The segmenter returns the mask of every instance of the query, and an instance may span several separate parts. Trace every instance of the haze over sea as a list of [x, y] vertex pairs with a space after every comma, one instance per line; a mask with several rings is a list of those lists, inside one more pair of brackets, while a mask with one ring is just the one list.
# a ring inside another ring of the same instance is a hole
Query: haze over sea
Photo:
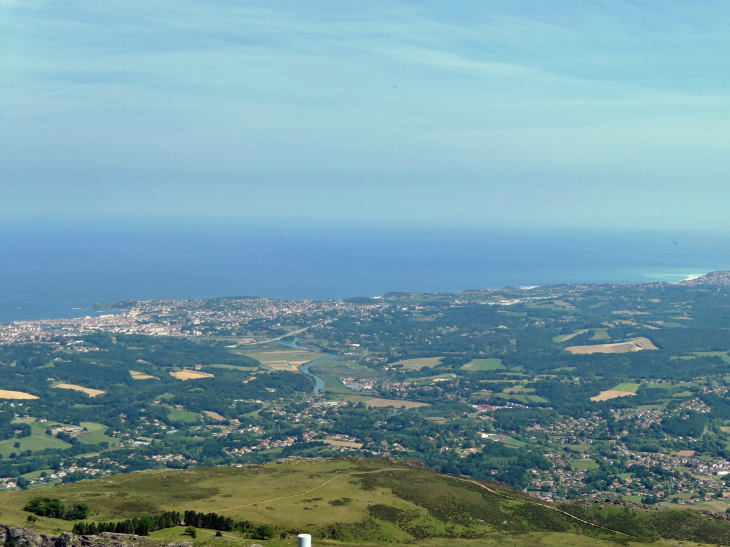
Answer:
[[455, 291], [568, 283], [635, 283], [651, 281], [674, 282], [714, 270], [730, 269], [730, 235], [705, 232], [618, 232], [498, 229], [357, 228], [328, 225], [280, 224], [273, 221], [267, 224], [171, 227], [104, 224], [33, 226], [26, 223], [0, 226], [4, 235], [0, 244], [0, 321], [71, 317], [107, 313], [89, 309], [93, 304], [135, 299], [186, 299], [228, 296], [257, 296], [292, 299], [328, 299], [381, 295], [391, 291], [420, 292]]

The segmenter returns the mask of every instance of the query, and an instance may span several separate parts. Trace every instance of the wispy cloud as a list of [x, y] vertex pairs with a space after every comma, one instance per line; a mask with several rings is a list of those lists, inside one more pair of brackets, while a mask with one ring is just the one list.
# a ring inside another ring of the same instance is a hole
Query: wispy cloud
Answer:
[[[487, 178], [529, 171], [520, 184], [539, 184], [541, 168], [545, 177], [622, 177], [641, 172], [649, 178], [685, 184], [692, 171], [714, 182], [723, 167], [730, 101], [728, 4], [707, 1], [698, 3], [602, 0], [574, 3], [540, 0], [524, 3], [496, 2], [371, 2], [365, 3], [271, 2], [114, 1], [99, 3], [0, 0], [0, 161], [6, 173], [23, 173], [40, 188], [46, 183], [33, 175], [37, 170], [67, 173], [56, 180], [66, 180], [83, 170], [162, 173], [228, 172], [244, 181], [256, 176], [291, 174], [291, 187], [304, 182], [315, 190], [352, 172], [377, 178], [391, 172], [411, 181], [425, 176], [464, 181], [465, 190], [480, 172]], [[193, 185], [180, 183], [182, 204]], [[671, 185], [661, 188], [670, 197]], [[708, 192], [717, 185], [707, 181]]]

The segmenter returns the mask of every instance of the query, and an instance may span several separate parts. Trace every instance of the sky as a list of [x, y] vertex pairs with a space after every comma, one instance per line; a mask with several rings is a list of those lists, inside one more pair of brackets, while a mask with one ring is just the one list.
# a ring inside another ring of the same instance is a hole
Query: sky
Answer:
[[385, 223], [511, 227], [730, 230], [730, 189], [730, 3], [719, 1], [534, 0], [313, 2], [307, 0], [268, 2], [110, 0], [105, 2], [0, 0], [0, 214], [7, 219], [43, 216], [238, 220]]

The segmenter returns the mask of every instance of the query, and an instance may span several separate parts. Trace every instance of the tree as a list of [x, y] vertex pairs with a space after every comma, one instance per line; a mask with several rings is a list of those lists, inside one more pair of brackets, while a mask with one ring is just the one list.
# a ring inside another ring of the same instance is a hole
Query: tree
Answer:
[[86, 503], [80, 502], [81, 503], [76, 503], [68, 507], [64, 515], [64, 520], [82, 520], [87, 518], [89, 514], [89, 507]]
[[273, 529], [268, 525], [261, 525], [254, 530], [253, 539], [273, 539], [275, 534]]
[[54, 518], [62, 518], [65, 512], [65, 508], [59, 499], [55, 498], [38, 497], [30, 500], [23, 508], [24, 511], [27, 511], [39, 516]]
[[28, 514], [27, 521], [30, 523], [35, 523], [38, 519], [38, 517], [32, 514], [30, 514], [29, 516]]
[[193, 539], [197, 537], [197, 530], [194, 526], [189, 526], [185, 529], [184, 534], [188, 535]]

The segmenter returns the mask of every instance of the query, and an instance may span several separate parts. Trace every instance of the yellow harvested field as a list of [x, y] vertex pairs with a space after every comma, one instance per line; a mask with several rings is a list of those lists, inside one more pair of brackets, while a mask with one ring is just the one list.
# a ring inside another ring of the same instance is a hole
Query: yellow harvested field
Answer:
[[248, 372], [257, 371], [257, 366], [251, 367], [246, 367], [238, 366], [223, 364], [211, 364], [206, 366], [214, 368], [219, 368], [231, 370], [238, 370]]
[[322, 353], [310, 352], [293, 350], [293, 351], [280, 350], [278, 351], [264, 352], [247, 354], [248, 356], [258, 360], [261, 364], [269, 367], [275, 370], [279, 370], [297, 372], [299, 366], [311, 361], [327, 355]]
[[657, 350], [658, 348], [647, 338], [642, 337], [619, 343], [590, 345], [582, 346], [573, 346], [564, 349], [574, 354], [614, 353], [624, 353], [645, 350]]
[[696, 451], [690, 450], [684, 450], [676, 452], [678, 453], [675, 454], [680, 457], [689, 457], [694, 456], [695, 452]]
[[630, 341], [642, 349], [647, 350], [658, 350], [659, 348], [654, 345], [652, 341], [647, 338], [644, 337], [631, 340]]
[[271, 361], [263, 364], [274, 370], [283, 371], [298, 372], [298, 366], [287, 361]]
[[261, 353], [252, 353], [247, 355], [257, 360], [263, 364], [266, 364], [271, 361], [278, 361], [285, 360], [291, 362], [296, 362], [305, 363], [324, 356], [327, 354], [320, 353], [294, 350], [295, 351], [276, 351]]
[[420, 370], [425, 367], [431, 368], [436, 366], [440, 364], [444, 357], [431, 357], [429, 358], [421, 358], [404, 360], [396, 362], [389, 366], [402, 365], [406, 369]]
[[583, 329], [571, 334], [567, 335], [560, 340], [560, 342], [564, 342], [569, 340], [576, 336], [577, 336], [586, 332], [590, 329]]
[[601, 392], [599, 395], [591, 398], [592, 401], [603, 401], [615, 398], [627, 396], [634, 396], [637, 394], [633, 392], [610, 390]]
[[148, 375], [142, 372], [134, 371], [130, 370], [129, 372], [133, 379], [137, 380], [154, 379], [159, 379], [153, 376], [149, 375]]
[[58, 384], [52, 387], [56, 388], [69, 389], [79, 391], [85, 393], [90, 397], [95, 397], [101, 395], [105, 393], [105, 391], [92, 389], [72, 384]]
[[0, 399], [38, 399], [38, 397], [24, 392], [4, 390], [0, 390]]
[[212, 374], [186, 369], [181, 371], [175, 372], [170, 372], [170, 375], [178, 379], [185, 381], [185, 380], [200, 379], [214, 377], [214, 375]]
[[203, 411], [203, 415], [204, 414], [213, 419], [218, 421], [222, 421], [226, 420], [226, 418], [218, 413], [213, 411]]
[[321, 442], [334, 446], [347, 447], [358, 448], [362, 448], [363, 443], [359, 443], [347, 441], [325, 439]]
[[386, 407], [391, 406], [397, 408], [405, 407], [408, 409], [412, 408], [416, 408], [426, 406], [430, 406], [429, 404], [425, 403], [411, 401], [399, 400], [392, 400], [377, 398], [367, 400], [366, 405], [369, 407]]

